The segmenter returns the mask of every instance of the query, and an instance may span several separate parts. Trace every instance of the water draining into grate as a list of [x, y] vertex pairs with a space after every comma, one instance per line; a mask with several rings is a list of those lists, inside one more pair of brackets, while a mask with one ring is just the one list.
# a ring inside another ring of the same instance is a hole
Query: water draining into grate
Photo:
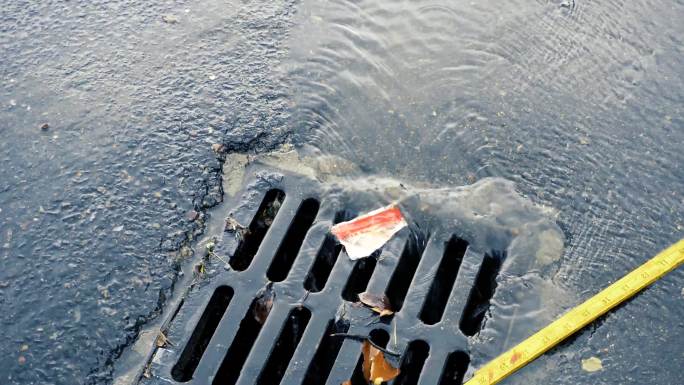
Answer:
[[[231, 269], [212, 278], [219, 285], [204, 287], [187, 299], [173, 323], [178, 331], [190, 330], [177, 351], [170, 349], [173, 360], [168, 380], [179, 383], [225, 385], [246, 384], [340, 384], [348, 379], [353, 384], [367, 384], [361, 372], [360, 342], [339, 335], [368, 336], [374, 343], [398, 354], [395, 359], [401, 373], [391, 384], [461, 384], [469, 364], [465, 337], [479, 332], [496, 286], [496, 277], [505, 257], [504, 253], [492, 252], [482, 257], [468, 252], [468, 242], [456, 235], [439, 233], [427, 235], [410, 229], [401, 231], [393, 241], [367, 258], [352, 262], [329, 231], [331, 225], [354, 217], [353, 211], [327, 205], [324, 200], [288, 193], [286, 188], [272, 188], [264, 193], [259, 205], [252, 213], [249, 226], [237, 238], [229, 263]], [[395, 315], [381, 319], [365, 308], [356, 304], [359, 293], [370, 289], [386, 293]], [[473, 282], [463, 282], [462, 275], [475, 277]], [[428, 327], [440, 323], [445, 327], [437, 329]]]

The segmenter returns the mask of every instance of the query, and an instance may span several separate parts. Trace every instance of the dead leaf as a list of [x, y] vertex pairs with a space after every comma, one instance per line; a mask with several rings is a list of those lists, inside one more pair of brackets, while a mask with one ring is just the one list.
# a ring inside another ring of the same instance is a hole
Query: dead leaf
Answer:
[[379, 314], [380, 317], [390, 315], [394, 313], [389, 302], [389, 300], [386, 295], [382, 294], [376, 294], [365, 292], [358, 295], [360, 301], [365, 305], [369, 307], [374, 311]]
[[257, 293], [256, 299], [253, 311], [253, 314], [256, 321], [263, 325], [267, 318], [273, 305], [273, 302], [275, 298], [275, 293], [272, 288], [272, 283], [268, 283], [266, 286]]
[[366, 380], [374, 384], [380, 384], [383, 382], [392, 380], [399, 375], [399, 369], [392, 366], [385, 358], [383, 352], [374, 347], [366, 340], [363, 342], [362, 351], [364, 359], [362, 367], [364, 376]]

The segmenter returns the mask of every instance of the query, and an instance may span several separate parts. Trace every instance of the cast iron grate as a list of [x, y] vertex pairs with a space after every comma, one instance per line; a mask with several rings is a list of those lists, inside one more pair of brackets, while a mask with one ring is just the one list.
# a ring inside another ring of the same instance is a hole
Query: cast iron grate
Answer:
[[[339, 385], [348, 379], [353, 384], [365, 384], [361, 370], [362, 355], [359, 341], [331, 336], [336, 333], [368, 336], [376, 343], [400, 354], [401, 374], [391, 384], [432, 384], [436, 385], [461, 384], [469, 363], [466, 338], [479, 332], [496, 285], [495, 279], [505, 254], [480, 255], [469, 249], [468, 242], [456, 234], [439, 231], [429, 234], [408, 228], [404, 229], [381, 249], [369, 258], [351, 261], [329, 231], [332, 224], [352, 218], [357, 213], [317, 195], [315, 182], [305, 182], [300, 178], [282, 178], [246, 197], [248, 204], [230, 215], [236, 223], [250, 223], [246, 228], [230, 227], [217, 245], [217, 253], [231, 257], [225, 270], [217, 263], [217, 273], [191, 291], [169, 324], [167, 338], [175, 343], [158, 349], [151, 364], [152, 377], [143, 381], [158, 383], [230, 385], [320, 384]], [[367, 308], [355, 304], [362, 291], [386, 294], [396, 313], [379, 321]]]

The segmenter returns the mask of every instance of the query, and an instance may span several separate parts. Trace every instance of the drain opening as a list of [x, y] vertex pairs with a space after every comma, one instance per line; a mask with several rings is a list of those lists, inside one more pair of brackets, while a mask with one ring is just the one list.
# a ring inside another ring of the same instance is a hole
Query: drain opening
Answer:
[[311, 316], [310, 310], [304, 307], [300, 307], [292, 310], [288, 316], [287, 320], [264, 367], [261, 372], [256, 383], [258, 385], [276, 385], [280, 383], [296, 349], [305, 331]]
[[229, 262], [231, 268], [237, 271], [242, 271], [248, 268], [257, 252], [267, 232], [276, 216], [285, 197], [285, 193], [281, 190], [277, 189], [272, 189], [267, 192], [260, 205], [246, 232], [244, 233], [235, 253]]
[[220, 286], [214, 292], [206, 308], [194, 330], [171, 373], [174, 380], [181, 382], [186, 382], [192, 379], [192, 377], [206, 348], [229, 304], [234, 294], [233, 288], [226, 286]]
[[246, 359], [254, 344], [264, 323], [270, 312], [270, 307], [266, 307], [257, 317], [256, 310], [259, 305], [257, 297], [251, 304], [245, 316], [240, 323], [237, 333], [223, 360], [212, 385], [232, 385], [236, 383]]
[[349, 276], [349, 278], [342, 292], [342, 298], [347, 301], [354, 302], [359, 302], [358, 294], [365, 291], [377, 263], [377, 253], [380, 251], [376, 251], [374, 254], [366, 258], [357, 260]]
[[393, 385], [417, 385], [422, 370], [429, 353], [429, 346], [425, 341], [417, 340], [410, 343], [405, 354], [400, 367], [400, 373], [393, 383]]
[[474, 285], [471, 290], [460, 322], [460, 328], [463, 333], [468, 336], [472, 336], [479, 332], [482, 326], [482, 322], [489, 308], [491, 299], [496, 289], [496, 279], [506, 255], [505, 253], [493, 252], [490, 254], [486, 254], [478, 272]]
[[446, 361], [439, 384], [440, 385], [462, 385], [465, 374], [469, 365], [470, 359], [466, 353], [459, 351], [449, 354]]
[[425, 324], [432, 325], [440, 321], [443, 315], [450, 294], [453, 287], [468, 244], [467, 242], [453, 235], [446, 244], [445, 249], [436, 273], [420, 313], [419, 317]]
[[[324, 288], [327, 281], [342, 248], [342, 244], [338, 243], [334, 235], [328, 233], [320, 249], [310, 270], [305, 279], [304, 286], [307, 291], [314, 292], [319, 292]], [[346, 217], [349, 216], [347, 212], [342, 211], [337, 213], [332, 224], [336, 224], [346, 220]]]
[[317, 385], [324, 384], [327, 380], [339, 352], [345, 339], [338, 337], [331, 337], [331, 334], [338, 333], [347, 333], [349, 327], [349, 323], [337, 322], [330, 320], [326, 329], [321, 339], [316, 352], [308, 368], [302, 385]]
[[391, 277], [387, 287], [386, 294], [391, 305], [392, 310], [396, 312], [400, 311], [412, 280], [419, 263], [427, 242], [427, 238], [417, 234], [411, 233], [412, 234], [406, 244], [395, 269]]
[[293, 220], [290, 225], [267, 271], [267, 276], [270, 281], [275, 282], [283, 281], [287, 276], [301, 247], [307, 233], [314, 222], [319, 209], [319, 202], [314, 199], [310, 198], [303, 201], [300, 205]]
[[[363, 373], [363, 362], [364, 358], [362, 354], [358, 361], [350, 380], [352, 385], [368, 385], [368, 383], [365, 379]], [[379, 329], [375, 329], [370, 332], [369, 336], [371, 341], [372, 341], [377, 345], [382, 347], [386, 347], [389, 340], [389, 334], [385, 330]]]

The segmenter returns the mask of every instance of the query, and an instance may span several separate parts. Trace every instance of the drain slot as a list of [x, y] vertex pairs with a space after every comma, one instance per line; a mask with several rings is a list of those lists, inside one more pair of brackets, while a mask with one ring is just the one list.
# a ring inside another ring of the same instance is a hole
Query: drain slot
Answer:
[[425, 341], [419, 340], [410, 342], [401, 364], [399, 376], [394, 380], [393, 385], [417, 385], [422, 370], [429, 353], [429, 346]]
[[316, 352], [308, 368], [302, 385], [319, 385], [325, 383], [333, 367], [335, 361], [343, 344], [344, 339], [339, 337], [331, 337], [331, 334], [338, 333], [347, 333], [349, 327], [349, 323], [337, 322], [331, 319], [321, 339]]
[[311, 312], [305, 307], [296, 308], [291, 311], [270, 355], [267, 362], [262, 370], [256, 383], [258, 385], [274, 385], [279, 384], [296, 349], [302, 337], [311, 317]]
[[365, 291], [374, 270], [377, 263], [376, 253], [375, 253], [369, 257], [357, 260], [346, 284], [344, 290], [343, 288], [342, 296], [344, 300], [352, 302], [359, 302], [358, 294]]
[[258, 321], [266, 322], [266, 318], [270, 312], [270, 306], [261, 312], [257, 318], [256, 309], [259, 304], [259, 300], [257, 297], [251, 304], [243, 319], [240, 323], [237, 333], [218, 371], [217, 375], [212, 384], [215, 385], [232, 385], [236, 383], [246, 359], [256, 340], [263, 325]]
[[491, 299], [496, 289], [496, 279], [505, 258], [505, 253], [494, 252], [491, 254], [486, 254], [481, 265], [476, 278], [475, 283], [470, 292], [460, 323], [460, 328], [463, 333], [468, 336], [474, 335], [481, 329], [483, 320], [489, 308]]
[[278, 249], [267, 271], [267, 276], [270, 281], [275, 282], [283, 281], [287, 276], [301, 247], [307, 233], [314, 222], [319, 209], [319, 202], [314, 199], [310, 198], [303, 201], [300, 205], [293, 220], [290, 225], [283, 240]]
[[306, 277], [304, 284], [305, 290], [312, 292], [320, 292], [325, 286], [334, 265], [342, 248], [342, 245], [337, 243], [335, 237], [331, 234], [327, 234], [322, 246], [317, 255], [313, 265]]
[[257, 252], [266, 234], [277, 214], [285, 197], [285, 193], [281, 190], [277, 189], [272, 189], [267, 192], [258, 209], [247, 230], [243, 235], [241, 240], [234, 255], [229, 262], [231, 268], [237, 271], [242, 271], [248, 268]]
[[404, 300], [409, 288], [411, 282], [415, 273], [426, 245], [427, 237], [423, 238], [422, 236], [413, 233], [407, 242], [396, 267], [391, 277], [387, 287], [386, 293], [392, 308], [396, 312], [400, 311], [403, 304]]
[[450, 294], [453, 287], [468, 244], [466, 241], [454, 236], [446, 243], [445, 250], [442, 257], [435, 276], [419, 316], [420, 320], [429, 325], [435, 324], [441, 320]]
[[439, 384], [440, 385], [461, 385], [470, 362], [470, 358], [466, 353], [459, 351], [449, 354], [446, 361]]
[[172, 377], [179, 382], [186, 382], [191, 379], [207, 346], [228, 306], [234, 294], [233, 288], [226, 286], [220, 286], [214, 292], [205, 310], [180, 356], [178, 361], [172, 370]]
[[[304, 286], [307, 291], [314, 292], [319, 292], [324, 288], [327, 281], [342, 248], [342, 246], [335, 238], [332, 234], [328, 233], [316, 257], [311, 269], [305, 279]], [[343, 211], [336, 214], [333, 224], [339, 223], [345, 220], [346, 212]]]
[[[365, 379], [363, 373], [363, 362], [364, 358], [362, 354], [358, 361], [350, 380], [352, 385], [368, 385], [368, 383]], [[382, 347], [386, 347], [389, 340], [389, 334], [385, 330], [379, 329], [373, 329], [369, 335], [371, 340], [377, 345]]]

